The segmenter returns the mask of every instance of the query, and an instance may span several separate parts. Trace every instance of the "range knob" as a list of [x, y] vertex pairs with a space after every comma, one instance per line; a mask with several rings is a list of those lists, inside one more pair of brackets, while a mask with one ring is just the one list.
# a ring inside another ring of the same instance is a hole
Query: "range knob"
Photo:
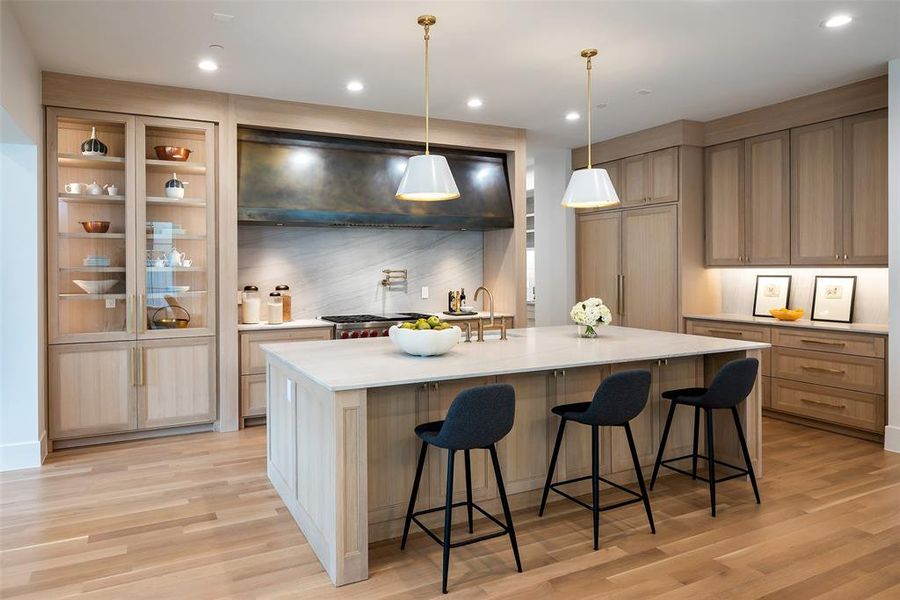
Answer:
[[341, 333], [341, 339], [348, 339], [349, 337], [349, 333], [345, 331]]
[[355, 331], [350, 334], [350, 338], [354, 338], [352, 339], [358, 338], [360, 337], [360, 333], [357, 331]]
[[382, 333], [383, 336], [389, 336], [389, 329], [384, 329]]
[[370, 333], [368, 330], [364, 330], [360, 332], [360, 337], [363, 338], [369, 337]]
[[378, 337], [379, 335], [379, 331], [375, 330], [373, 330], [369, 332], [369, 337]]

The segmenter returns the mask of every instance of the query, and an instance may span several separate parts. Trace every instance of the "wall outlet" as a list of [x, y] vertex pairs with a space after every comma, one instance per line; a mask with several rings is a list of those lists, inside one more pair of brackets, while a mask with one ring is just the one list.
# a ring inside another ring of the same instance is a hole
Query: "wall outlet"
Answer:
[[429, 297], [429, 289], [427, 286], [423, 286], [422, 288], [421, 286], [421, 299], [428, 299]]

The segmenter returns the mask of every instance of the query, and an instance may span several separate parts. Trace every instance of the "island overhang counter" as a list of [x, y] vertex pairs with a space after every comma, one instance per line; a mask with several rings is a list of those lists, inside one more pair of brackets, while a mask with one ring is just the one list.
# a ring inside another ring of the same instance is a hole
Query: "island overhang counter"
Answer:
[[[610, 326], [600, 329], [598, 339], [579, 338], [575, 326], [511, 330], [507, 341], [461, 342], [444, 356], [423, 358], [403, 354], [386, 338], [270, 344], [262, 347], [267, 356], [267, 475], [336, 586], [368, 578], [368, 543], [400, 536], [419, 449], [413, 430], [418, 423], [442, 419], [454, 397], [464, 388], [496, 382], [510, 383], [516, 390], [516, 420], [512, 431], [497, 447], [512, 510], [538, 505], [558, 422], [549, 409], [558, 404], [589, 401], [601, 379], [618, 370], [642, 368], [652, 371], [652, 387], [646, 408], [631, 424], [642, 467], [652, 469], [669, 402], [660, 397], [665, 390], [705, 385], [724, 362], [746, 356], [759, 358], [768, 344]], [[601, 432], [601, 474], [624, 485], [635, 479], [627, 443], [619, 427]], [[559, 480], [591, 473], [590, 428], [570, 428], [556, 468]], [[759, 384], [739, 409], [757, 476], [761, 476], [761, 394]], [[490, 511], [500, 511], [488, 452], [472, 452], [473, 499]], [[444, 460], [439, 452], [430, 452], [419, 493], [418, 508], [444, 505]], [[693, 436], [693, 411], [677, 411], [667, 445], [666, 459], [690, 453]], [[730, 414], [715, 420], [716, 456], [738, 465], [742, 460]]]

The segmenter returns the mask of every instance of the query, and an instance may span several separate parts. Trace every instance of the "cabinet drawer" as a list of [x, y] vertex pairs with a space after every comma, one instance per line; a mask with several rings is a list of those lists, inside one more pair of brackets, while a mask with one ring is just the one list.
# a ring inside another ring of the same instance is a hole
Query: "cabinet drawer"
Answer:
[[883, 396], [844, 390], [812, 384], [772, 378], [772, 409], [805, 417], [879, 433], [883, 433], [885, 400]]
[[795, 329], [786, 330], [775, 328], [772, 334], [772, 344], [778, 346], [841, 353], [868, 357], [881, 358], [885, 357], [885, 340], [882, 336], [836, 332], [815, 331]]
[[293, 341], [303, 341], [328, 340], [332, 339], [332, 328], [327, 326], [322, 328], [306, 328], [281, 331], [270, 331], [244, 332], [240, 334], [240, 351], [241, 375], [265, 373], [266, 359], [259, 346], [271, 343]]
[[780, 378], [832, 386], [875, 394], [884, 394], [884, 360], [824, 352], [792, 349], [776, 347], [772, 353], [772, 376]]
[[241, 417], [262, 416], [266, 416], [266, 373], [261, 374], [247, 375], [241, 376]]
[[[687, 333], [694, 335], [717, 337], [755, 342], [771, 343], [771, 331], [769, 327], [738, 324], [728, 322], [688, 321]], [[766, 376], [771, 375], [771, 349], [762, 349], [762, 356], [761, 375]]]

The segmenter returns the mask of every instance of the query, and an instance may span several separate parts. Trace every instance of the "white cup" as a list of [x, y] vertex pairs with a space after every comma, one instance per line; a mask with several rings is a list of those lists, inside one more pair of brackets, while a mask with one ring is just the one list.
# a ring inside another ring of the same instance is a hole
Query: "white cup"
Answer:
[[74, 182], [65, 185], [65, 192], [73, 194], [80, 194], [84, 193], [87, 184]]
[[182, 265], [180, 266], [187, 267], [191, 267], [192, 265], [192, 259], [183, 259], [182, 261]]
[[108, 195], [113, 196], [118, 194], [118, 188], [114, 185], [106, 185], [105, 188], [107, 192]]

